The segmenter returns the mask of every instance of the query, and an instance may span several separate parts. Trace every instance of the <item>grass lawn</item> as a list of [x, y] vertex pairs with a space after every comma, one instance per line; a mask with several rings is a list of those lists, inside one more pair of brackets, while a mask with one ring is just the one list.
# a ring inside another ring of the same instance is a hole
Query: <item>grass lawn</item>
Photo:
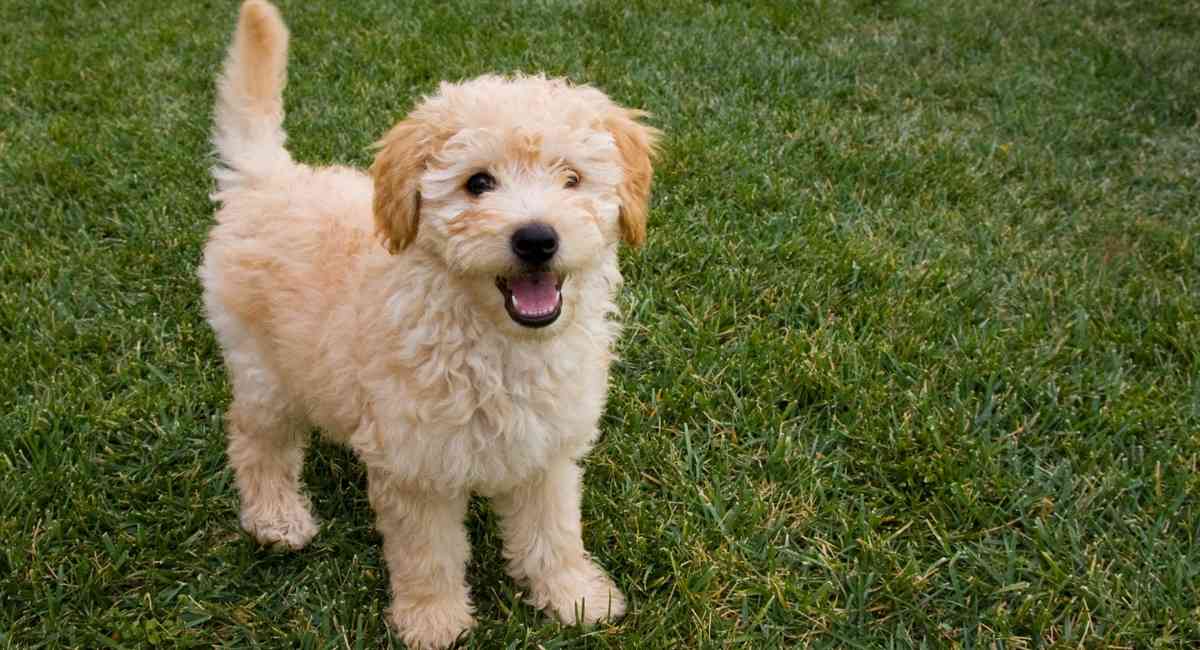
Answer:
[[[622, 103], [648, 108], [666, 134], [647, 248], [624, 256], [626, 327], [600, 443], [588, 461], [584, 539], [631, 599], [631, 614], [619, 624], [588, 630], [561, 627], [527, 606], [500, 567], [496, 522], [483, 501], [472, 506], [472, 583], [481, 621], [468, 647], [707, 648], [742, 647], [1196, 647], [1200, 634], [1200, 5], [1176, 0], [751, 2], [410, 1], [286, 2], [281, 5], [293, 32], [287, 127], [298, 160], [367, 165], [370, 144], [439, 79], [535, 69], [598, 85]], [[230, 395], [213, 335], [202, 318], [195, 268], [212, 215], [209, 135], [214, 76], [235, 21], [235, 2], [77, 1], [0, 6], [0, 579], [0, 647], [380, 647], [392, 644], [382, 619], [388, 589], [360, 466], [344, 450], [315, 445], [304, 474], [324, 530], [297, 554], [263, 552], [238, 530], [236, 493], [224, 461], [221, 415]]]

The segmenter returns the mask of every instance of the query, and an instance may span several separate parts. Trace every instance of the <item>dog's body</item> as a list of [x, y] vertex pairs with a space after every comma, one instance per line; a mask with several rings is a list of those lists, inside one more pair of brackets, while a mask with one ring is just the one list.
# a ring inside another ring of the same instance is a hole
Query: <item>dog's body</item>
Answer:
[[529, 585], [530, 600], [568, 622], [620, 617], [625, 607], [622, 595], [581, 546], [579, 460], [595, 442], [616, 335], [614, 296], [621, 283], [616, 254], [619, 240], [641, 243], [655, 132], [594, 89], [536, 77], [485, 77], [461, 84], [445, 84], [385, 137], [370, 175], [346, 168], [315, 169], [293, 162], [283, 146], [281, 95], [285, 77], [287, 32], [274, 7], [260, 0], [246, 2], [218, 90], [215, 141], [223, 166], [217, 169], [219, 210], [200, 272], [208, 316], [222, 347], [235, 394], [228, 416], [229, 454], [242, 499], [241, 525], [263, 543], [299, 549], [318, 531], [298, 484], [308, 426], [350, 446], [368, 468], [369, 492], [384, 541], [393, 594], [391, 621], [411, 646], [446, 647], [474, 623], [463, 573], [469, 552], [463, 521], [470, 493], [488, 495], [500, 517], [510, 574]]

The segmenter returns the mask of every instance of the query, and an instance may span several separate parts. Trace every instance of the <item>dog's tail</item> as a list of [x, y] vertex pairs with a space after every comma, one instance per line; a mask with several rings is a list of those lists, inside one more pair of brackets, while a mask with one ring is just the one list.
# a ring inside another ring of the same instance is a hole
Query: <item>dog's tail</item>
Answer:
[[294, 165], [284, 146], [286, 136], [282, 128], [284, 113], [281, 93], [286, 83], [288, 32], [277, 8], [265, 0], [246, 0], [241, 7], [239, 21], [221, 74], [218, 78], [213, 141], [220, 162], [213, 172], [220, 192], [247, 185]]

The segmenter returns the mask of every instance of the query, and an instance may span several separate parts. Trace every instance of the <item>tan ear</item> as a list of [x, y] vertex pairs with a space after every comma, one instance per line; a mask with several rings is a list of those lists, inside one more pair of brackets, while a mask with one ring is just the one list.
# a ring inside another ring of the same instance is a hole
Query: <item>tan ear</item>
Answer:
[[396, 254], [408, 246], [416, 237], [419, 225], [420, 199], [419, 182], [432, 147], [431, 138], [424, 124], [408, 118], [395, 126], [375, 145], [380, 148], [370, 169], [374, 184], [373, 208], [376, 232], [391, 253]]
[[624, 179], [617, 189], [621, 204], [619, 221], [622, 239], [630, 245], [636, 247], [644, 243], [646, 236], [646, 228], [653, 172], [652, 160], [657, 154], [656, 144], [661, 134], [658, 130], [640, 123], [639, 119], [649, 114], [640, 110], [617, 108], [605, 121], [606, 127], [613, 136], [621, 158]]

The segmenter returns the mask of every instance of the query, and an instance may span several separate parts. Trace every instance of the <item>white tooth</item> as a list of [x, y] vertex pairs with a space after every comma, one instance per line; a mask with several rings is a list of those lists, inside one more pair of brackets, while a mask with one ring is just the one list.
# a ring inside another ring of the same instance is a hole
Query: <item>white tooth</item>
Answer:
[[515, 294], [513, 294], [512, 296], [511, 294], [512, 305], [514, 309], [517, 309], [519, 306], [517, 298]]

